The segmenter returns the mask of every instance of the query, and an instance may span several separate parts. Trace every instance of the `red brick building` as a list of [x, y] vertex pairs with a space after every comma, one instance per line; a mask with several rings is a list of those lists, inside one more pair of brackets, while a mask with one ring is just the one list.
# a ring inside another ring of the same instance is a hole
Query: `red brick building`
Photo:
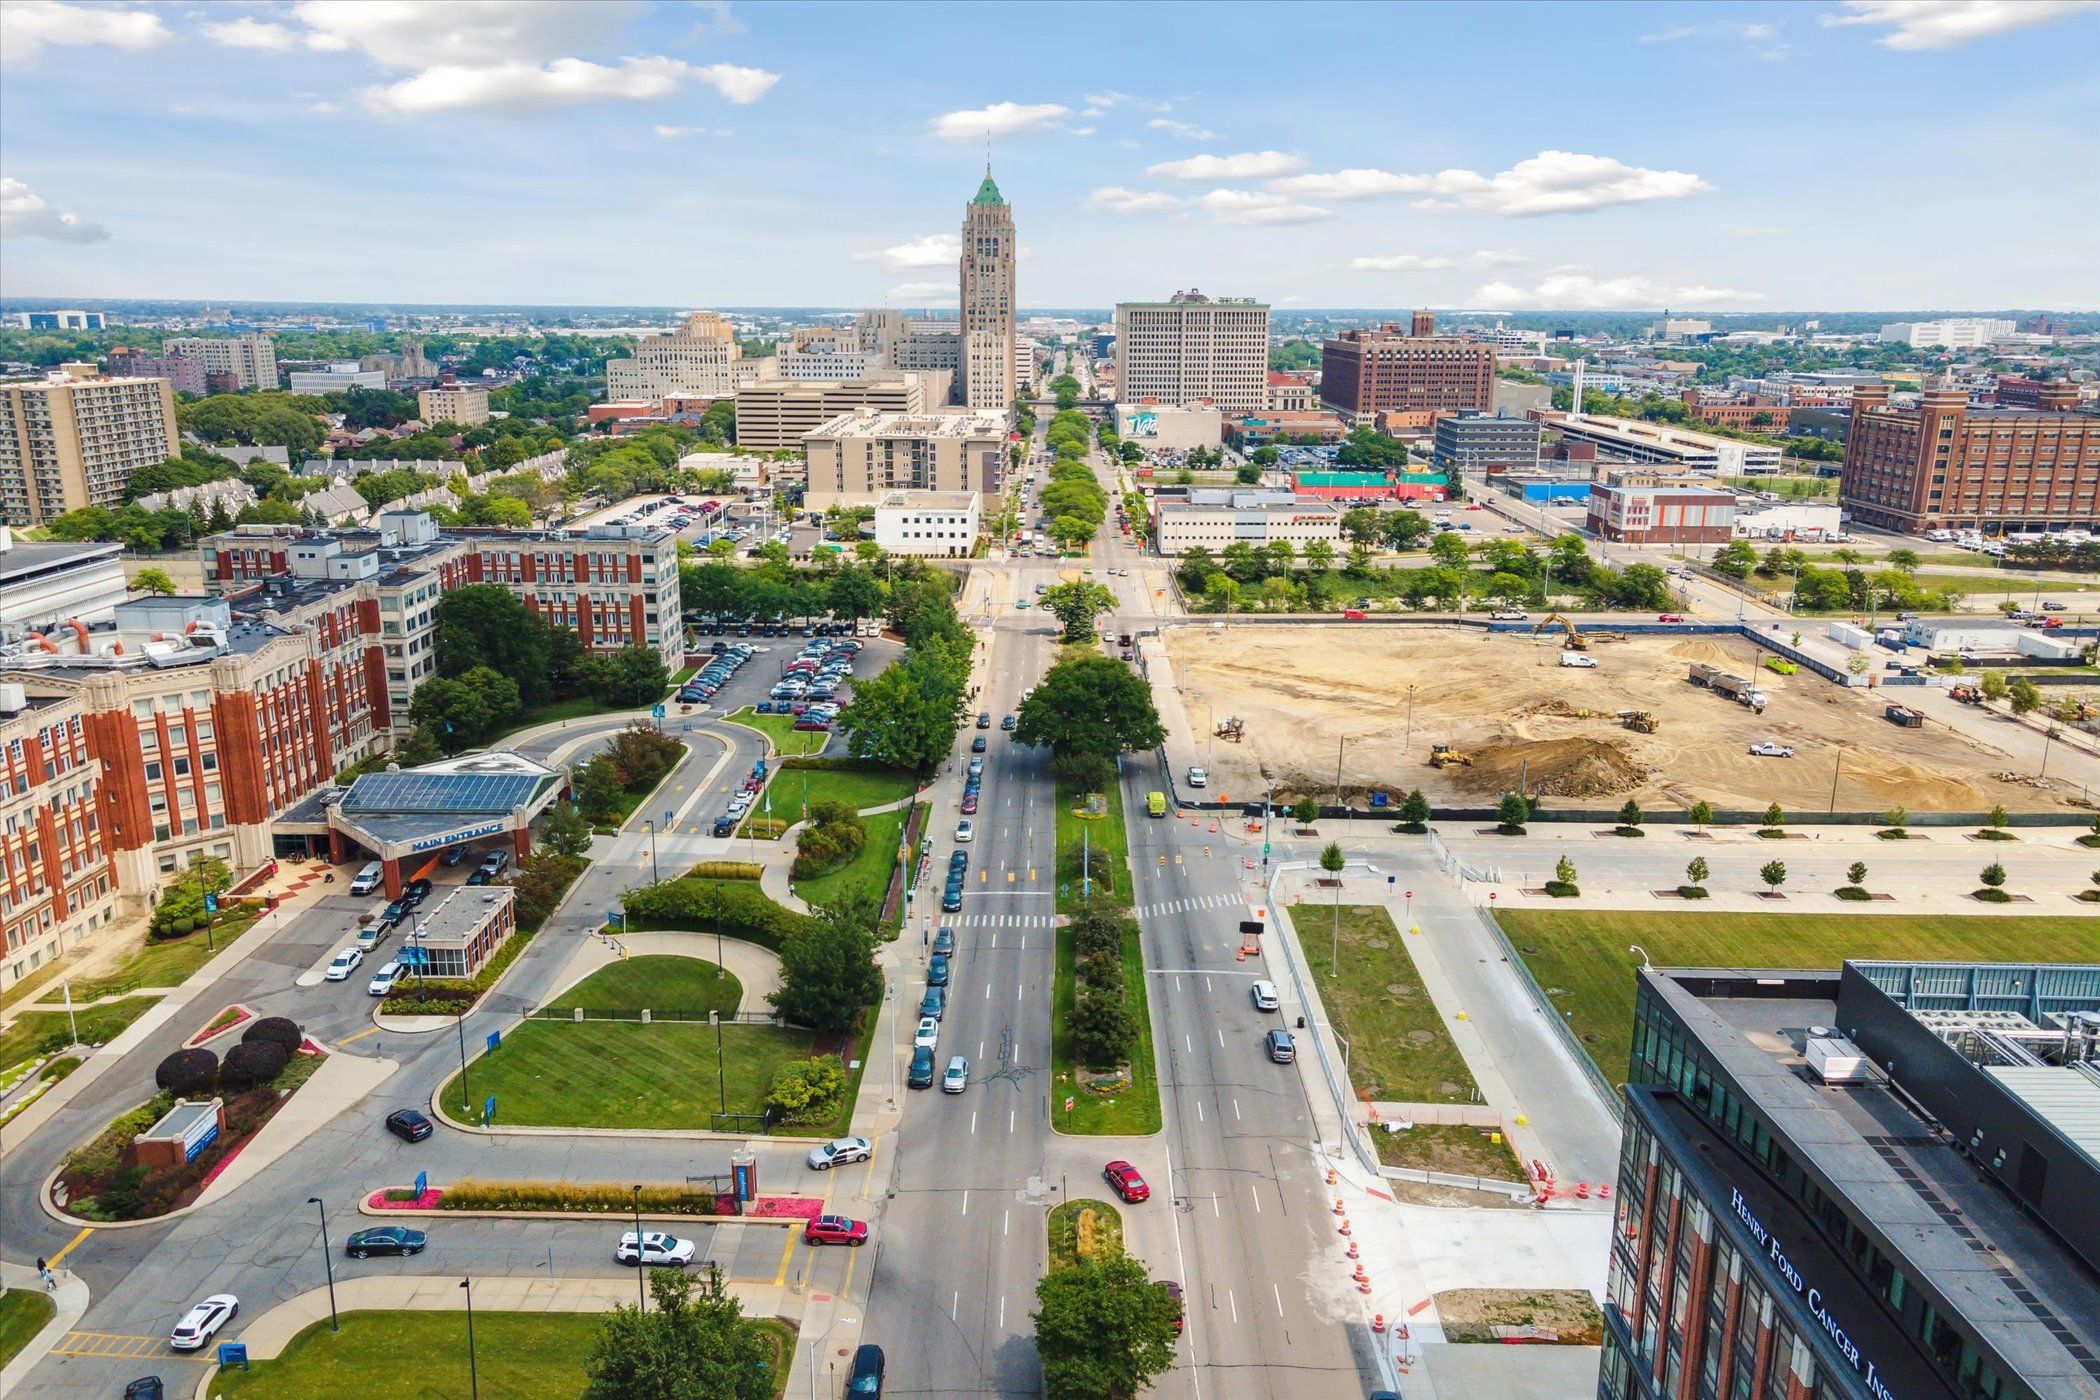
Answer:
[[1407, 332], [1396, 323], [1387, 323], [1375, 330], [1349, 330], [1323, 344], [1320, 391], [1324, 403], [1349, 420], [1369, 423], [1380, 413], [1427, 414], [1492, 411], [1496, 356], [1494, 344], [1472, 338], [1435, 335], [1432, 314], [1417, 311]]
[[1969, 407], [1965, 390], [1940, 386], [1925, 388], [1916, 407], [1893, 408], [1886, 385], [1855, 387], [1839, 497], [1848, 515], [1862, 523], [1915, 534], [1934, 528], [1966, 527], [1990, 534], [2034, 532], [2100, 523], [2100, 415], [2075, 412], [2076, 387], [2067, 383], [2045, 383], [2037, 391], [2038, 410]]

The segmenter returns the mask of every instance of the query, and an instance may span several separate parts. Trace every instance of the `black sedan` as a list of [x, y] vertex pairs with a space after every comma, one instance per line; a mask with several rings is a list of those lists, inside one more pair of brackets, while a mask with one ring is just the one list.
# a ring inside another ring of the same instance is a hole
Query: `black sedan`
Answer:
[[389, 1226], [363, 1230], [350, 1234], [345, 1243], [346, 1252], [351, 1258], [362, 1259], [372, 1255], [387, 1255], [408, 1256], [421, 1253], [427, 1244], [427, 1237], [424, 1232], [396, 1226]]
[[430, 1137], [434, 1129], [433, 1124], [426, 1116], [413, 1109], [402, 1109], [389, 1114], [385, 1120], [385, 1125], [388, 1131], [408, 1142], [418, 1142]]

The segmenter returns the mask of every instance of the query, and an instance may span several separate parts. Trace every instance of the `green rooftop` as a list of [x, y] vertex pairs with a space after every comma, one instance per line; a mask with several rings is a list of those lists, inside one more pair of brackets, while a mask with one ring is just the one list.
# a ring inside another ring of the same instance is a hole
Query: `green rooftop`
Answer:
[[993, 205], [1002, 205], [1006, 203], [988, 169], [977, 193], [971, 203], [978, 206]]

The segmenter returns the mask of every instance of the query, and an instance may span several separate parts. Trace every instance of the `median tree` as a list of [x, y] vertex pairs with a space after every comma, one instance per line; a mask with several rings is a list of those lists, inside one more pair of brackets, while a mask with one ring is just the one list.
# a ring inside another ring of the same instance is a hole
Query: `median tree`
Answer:
[[1060, 641], [1069, 644], [1086, 642], [1094, 636], [1094, 620], [1099, 615], [1113, 610], [1117, 602], [1113, 592], [1101, 584], [1086, 579], [1052, 586], [1041, 597], [1041, 605], [1058, 617], [1063, 629]]
[[541, 821], [538, 833], [538, 845], [561, 856], [580, 857], [588, 852], [591, 840], [590, 825], [570, 800], [564, 800], [557, 803]]
[[1501, 834], [1520, 835], [1525, 834], [1525, 824], [1529, 818], [1529, 804], [1523, 796], [1514, 792], [1506, 792], [1499, 801], [1497, 810], [1498, 830]]
[[872, 896], [857, 890], [790, 933], [780, 949], [781, 986], [767, 998], [783, 1018], [821, 1032], [837, 1034], [852, 1030], [863, 1008], [874, 1003], [882, 993], [882, 973], [873, 962], [880, 911]]
[[1776, 894], [1787, 878], [1787, 869], [1783, 861], [1775, 859], [1767, 862], [1760, 868], [1760, 877], [1772, 893]]
[[1052, 1270], [1039, 1281], [1034, 1319], [1045, 1392], [1055, 1400], [1123, 1400], [1137, 1395], [1173, 1365], [1178, 1336], [1176, 1303], [1139, 1260], [1117, 1252], [1106, 1257]]
[[650, 1270], [651, 1310], [619, 1306], [603, 1321], [586, 1365], [587, 1380], [580, 1400], [770, 1400], [779, 1379], [773, 1348], [757, 1327], [742, 1317], [742, 1303], [725, 1289], [718, 1269], [711, 1266], [699, 1277], [682, 1270]]
[[1017, 743], [1051, 748], [1055, 768], [1063, 778], [1088, 788], [1105, 784], [1119, 753], [1158, 747], [1166, 738], [1147, 681], [1129, 666], [1101, 655], [1073, 657], [1054, 666], [1019, 709], [1014, 737]]
[[1710, 867], [1704, 857], [1694, 857], [1686, 866], [1686, 885], [1680, 887], [1680, 894], [1687, 898], [1706, 898], [1705, 882], [1710, 876]]
[[1411, 834], [1419, 834], [1426, 830], [1431, 816], [1431, 807], [1425, 794], [1418, 788], [1406, 794], [1399, 805], [1398, 812], [1400, 819], [1398, 830]]

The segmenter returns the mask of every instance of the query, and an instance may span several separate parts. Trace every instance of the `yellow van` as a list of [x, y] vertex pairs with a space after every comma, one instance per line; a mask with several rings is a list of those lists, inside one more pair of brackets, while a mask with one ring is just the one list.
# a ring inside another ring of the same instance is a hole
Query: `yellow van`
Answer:
[[1167, 814], [1167, 800], [1164, 793], [1157, 791], [1148, 793], [1147, 802], [1148, 815], [1154, 818], [1164, 818]]

